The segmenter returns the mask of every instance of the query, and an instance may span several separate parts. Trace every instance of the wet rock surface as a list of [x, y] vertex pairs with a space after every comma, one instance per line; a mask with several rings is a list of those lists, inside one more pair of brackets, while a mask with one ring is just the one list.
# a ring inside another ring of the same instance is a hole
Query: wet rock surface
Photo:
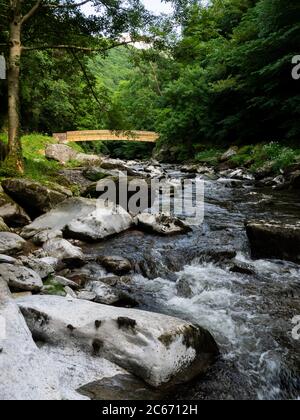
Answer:
[[264, 220], [258, 221], [250, 221], [246, 222], [246, 227], [248, 238], [249, 238], [253, 257], [256, 258], [274, 258], [293, 261], [300, 263], [300, 223], [286, 223]]

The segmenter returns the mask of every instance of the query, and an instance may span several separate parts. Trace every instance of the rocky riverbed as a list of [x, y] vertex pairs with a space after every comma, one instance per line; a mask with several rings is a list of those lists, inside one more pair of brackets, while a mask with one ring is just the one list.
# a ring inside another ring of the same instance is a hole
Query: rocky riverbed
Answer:
[[[300, 397], [300, 366], [299, 341], [292, 336], [293, 319], [300, 314], [299, 254], [300, 230], [299, 226], [300, 200], [289, 180], [287, 189], [278, 188], [278, 181], [257, 179], [245, 170], [222, 168], [218, 171], [208, 167], [161, 165], [157, 162], [126, 162], [106, 159], [81, 168], [62, 170], [62, 176], [77, 187], [77, 196], [73, 196], [71, 188], [54, 185], [40, 185], [31, 181], [13, 179], [4, 181], [0, 204], [1, 223], [0, 238], [0, 315], [6, 322], [6, 337], [0, 336], [0, 399], [157, 399], [170, 397], [180, 399], [295, 399]], [[152, 217], [145, 212], [137, 216], [124, 208], [116, 208], [120, 203], [105, 203], [97, 200], [96, 182], [107, 179], [115, 180], [125, 170], [131, 179], [158, 179], [175, 190], [187, 179], [203, 180], [205, 184], [205, 219], [191, 223], [183, 217], [179, 219], [158, 213]]]

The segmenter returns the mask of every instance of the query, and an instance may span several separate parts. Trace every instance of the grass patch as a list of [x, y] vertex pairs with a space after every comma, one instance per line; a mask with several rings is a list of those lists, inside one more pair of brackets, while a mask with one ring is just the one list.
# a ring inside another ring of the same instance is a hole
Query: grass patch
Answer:
[[238, 166], [244, 166], [249, 167], [250, 170], [254, 172], [267, 165], [270, 166], [274, 173], [278, 173], [293, 164], [299, 162], [300, 156], [300, 149], [295, 149], [284, 146], [277, 142], [273, 142], [266, 144], [261, 144], [253, 146], [244, 146], [239, 150], [237, 155], [231, 158], [231, 161]]
[[224, 151], [219, 150], [221, 149], [216, 149], [212, 148], [211, 149], [205, 150], [198, 153], [197, 154], [195, 158], [196, 161], [200, 163], [205, 163], [213, 165], [217, 165], [219, 161], [219, 159], [222, 155]]
[[[30, 134], [22, 137], [21, 142], [22, 142], [23, 154], [25, 161], [25, 177], [42, 183], [48, 182], [48, 181], [61, 183], [63, 181], [61, 176], [58, 173], [62, 166], [57, 162], [46, 159], [44, 152], [48, 144], [54, 144], [58, 142], [54, 138], [38, 134]], [[4, 164], [0, 164], [0, 177], [7, 177], [20, 176], [13, 171], [12, 169], [6, 168]], [[82, 153], [83, 151], [80, 145], [75, 143], [67, 144], [79, 153]], [[0, 134], [0, 140], [7, 144], [7, 134]]]

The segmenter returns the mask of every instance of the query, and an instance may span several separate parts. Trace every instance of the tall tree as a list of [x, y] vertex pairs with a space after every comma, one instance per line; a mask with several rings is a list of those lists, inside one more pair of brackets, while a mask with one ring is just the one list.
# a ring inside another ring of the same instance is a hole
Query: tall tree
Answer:
[[[146, 12], [139, 0], [87, 0], [83, 1], [61, 0], [0, 0], [1, 11], [0, 24], [1, 22], [0, 45], [7, 56], [8, 80], [8, 101], [9, 151], [7, 163], [21, 173], [24, 171], [20, 138], [20, 115], [19, 111], [20, 93], [20, 67], [23, 53], [30, 51], [51, 49], [62, 50], [69, 50], [74, 53], [79, 52], [87, 54], [94, 51], [103, 52], [121, 43], [120, 36], [124, 33], [131, 33], [131, 39], [136, 38], [138, 29], [147, 18]], [[88, 16], [82, 12], [82, 7], [86, 5], [92, 6], [95, 11], [93, 15]]]

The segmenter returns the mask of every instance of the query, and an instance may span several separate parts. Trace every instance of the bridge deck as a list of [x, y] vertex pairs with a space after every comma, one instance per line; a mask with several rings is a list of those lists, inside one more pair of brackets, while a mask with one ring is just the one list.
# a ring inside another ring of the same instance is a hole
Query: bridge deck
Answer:
[[159, 136], [156, 132], [140, 131], [130, 131], [126, 132], [122, 131], [98, 130], [92, 131], [77, 131], [62, 133], [56, 133], [52, 136], [57, 139], [60, 143], [77, 142], [104, 141], [120, 141], [143, 142], [150, 142], [154, 143], [158, 140]]

